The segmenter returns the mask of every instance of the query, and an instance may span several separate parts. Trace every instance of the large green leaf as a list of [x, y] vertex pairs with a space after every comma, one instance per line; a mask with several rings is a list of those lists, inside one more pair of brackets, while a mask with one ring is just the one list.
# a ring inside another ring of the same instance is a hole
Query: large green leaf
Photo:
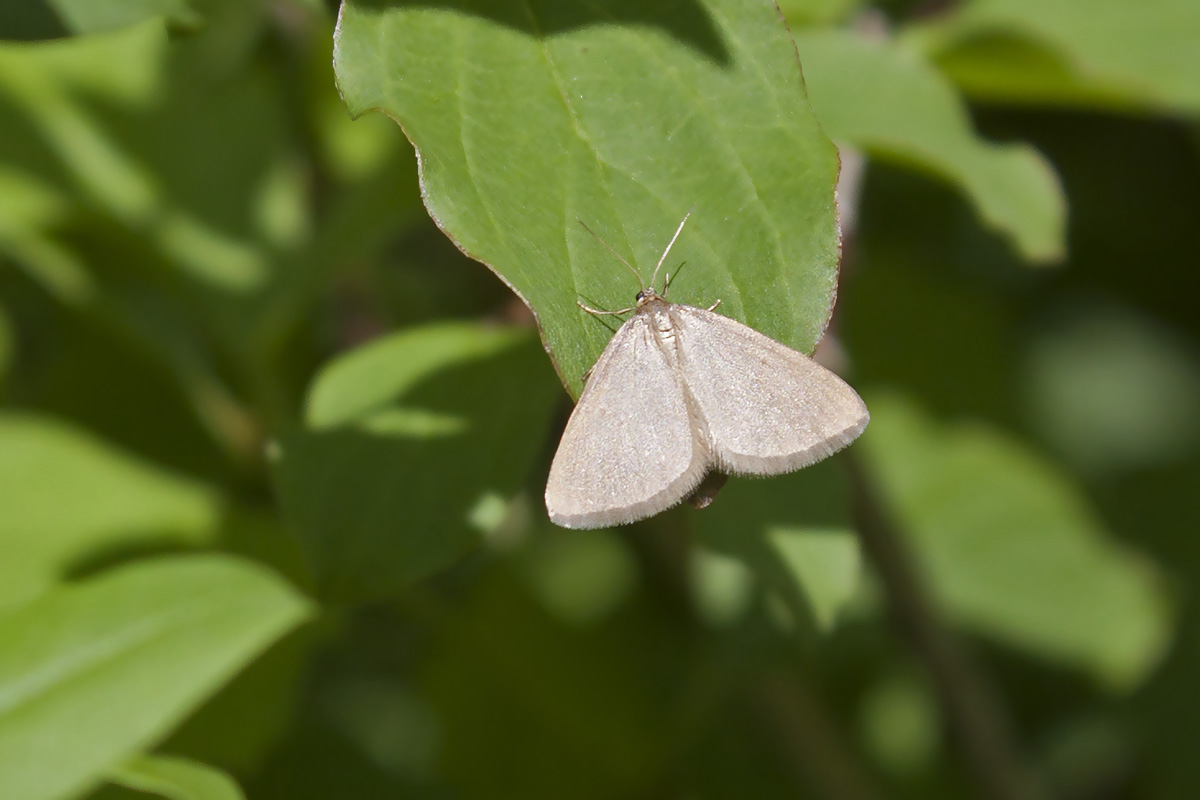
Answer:
[[109, 771], [108, 776], [112, 782], [143, 792], [151, 793], [173, 800], [244, 800], [244, 796], [235, 781], [223, 772], [212, 767], [185, 759], [175, 757], [139, 755]]
[[53, 584], [70, 567], [105, 555], [106, 550], [153, 546], [199, 544], [214, 538], [220, 513], [220, 499], [210, 488], [124, 453], [67, 424], [31, 414], [0, 414], [0, 531], [0, 609], [27, 600]]
[[971, 0], [944, 17], [915, 27], [907, 34], [934, 55], [948, 75], [971, 94], [987, 99], [1180, 112], [1196, 115], [1200, 110], [1200, 4], [1189, 0]]
[[826, 325], [835, 289], [838, 242], [833, 197], [838, 157], [808, 108], [794, 46], [771, 0], [675, 0], [653, 3], [618, 0], [451, 0], [441, 3], [345, 2], [336, 39], [335, 63], [340, 89], [353, 114], [379, 108], [400, 122], [419, 154], [426, 207], [444, 231], [467, 253], [492, 267], [532, 307], [560, 376], [573, 395], [609, 337], [610, 329], [579, 311], [577, 299], [608, 310], [630, 306], [637, 287], [629, 273], [576, 223], [583, 220], [647, 276], [687, 209], [695, 209], [668, 266], [688, 263], [672, 293], [676, 301], [707, 305], [720, 298], [723, 311], [798, 349], [810, 352]]
[[908, 403], [889, 397], [872, 397], [872, 427], [861, 439], [874, 471], [937, 597], [960, 624], [1042, 657], [1088, 671], [1108, 685], [1125, 688], [1139, 681], [1161, 658], [1171, 630], [1168, 610], [1155, 570], [1140, 554], [1112, 540], [1069, 479], [1010, 439], [981, 427], [941, 428]]
[[106, 770], [160, 738], [242, 666], [307, 614], [306, 603], [278, 578], [246, 562], [221, 556], [191, 556], [145, 561], [109, 572], [82, 584], [62, 587], [0, 619], [0, 774], [0, 796], [30, 800], [52, 800], [74, 796], [97, 782]]
[[1065, 248], [1065, 199], [1052, 168], [1033, 148], [1025, 145], [1001, 145], [983, 141], [973, 133], [967, 108], [950, 83], [918, 53], [898, 43], [867, 38], [848, 31], [817, 29], [797, 32], [797, 45], [803, 62], [812, 104], [826, 130], [835, 141], [851, 144], [877, 156], [921, 168], [961, 188], [986, 224], [1007, 236], [1026, 259], [1046, 262], [1063, 257]]
[[527, 330], [490, 328], [471, 324], [444, 323], [397, 333], [345, 355], [326, 368], [312, 387], [306, 415], [308, 430], [283, 437], [273, 468], [285, 512], [302, 539], [318, 584], [327, 595], [344, 601], [390, 593], [460, 557], [479, 537], [501, 521], [507, 501], [525, 481], [537, 453], [542, 449], [557, 389], [534, 337]]
[[839, 612], [856, 591], [861, 572], [861, 560], [850, 517], [850, 499], [846, 476], [834, 460], [790, 475], [764, 480], [734, 478], [712, 505], [691, 515], [700, 543], [717, 555], [735, 560], [733, 565], [702, 554], [697, 577], [698, 602], [703, 610], [722, 622], [735, 616], [744, 606], [755, 586], [780, 600], [797, 623], [826, 632], [834, 626]]

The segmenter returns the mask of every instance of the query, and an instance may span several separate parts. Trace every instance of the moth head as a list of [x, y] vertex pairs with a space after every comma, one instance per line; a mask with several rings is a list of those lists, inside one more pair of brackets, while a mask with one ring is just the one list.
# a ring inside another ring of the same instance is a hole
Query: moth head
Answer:
[[650, 287], [640, 290], [636, 295], [636, 300], [639, 307], [659, 297], [659, 295], [654, 288]]

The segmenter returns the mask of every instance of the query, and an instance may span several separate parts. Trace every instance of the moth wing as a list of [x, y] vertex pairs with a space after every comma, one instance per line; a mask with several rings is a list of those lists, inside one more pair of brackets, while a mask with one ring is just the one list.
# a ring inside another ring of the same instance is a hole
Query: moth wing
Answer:
[[701, 480], [708, 464], [706, 443], [690, 413], [679, 375], [658, 347], [645, 315], [635, 315], [618, 330], [596, 363], [564, 431], [550, 469], [545, 496], [548, 513], [552, 522], [568, 528], [595, 528], [627, 523], [656, 514], [680, 502]]
[[710, 448], [717, 465], [724, 471], [745, 474], [769, 475], [792, 471], [822, 460], [852, 442], [866, 427], [869, 417], [865, 404], [847, 383], [809, 357], [783, 345], [737, 321], [704, 309], [676, 305], [671, 308], [676, 320], [683, 377], [708, 428]]

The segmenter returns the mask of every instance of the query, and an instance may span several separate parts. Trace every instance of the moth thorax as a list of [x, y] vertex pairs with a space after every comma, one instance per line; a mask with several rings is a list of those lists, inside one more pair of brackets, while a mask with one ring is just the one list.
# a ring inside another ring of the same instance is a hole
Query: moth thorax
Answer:
[[668, 310], [667, 306], [664, 302], [663, 304], [658, 304], [649, 312], [655, 329], [658, 332], [660, 339], [669, 341], [673, 339], [676, 333], [674, 323]]

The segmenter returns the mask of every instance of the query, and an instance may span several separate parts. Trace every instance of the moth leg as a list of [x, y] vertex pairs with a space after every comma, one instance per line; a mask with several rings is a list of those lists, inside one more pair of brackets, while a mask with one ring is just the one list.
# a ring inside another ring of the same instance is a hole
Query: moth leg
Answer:
[[719, 299], [706, 309], [709, 311], [713, 311], [723, 302]]
[[634, 307], [613, 311], [598, 310], [590, 307], [577, 300], [577, 304], [581, 309], [590, 314], [599, 316], [604, 315], [619, 315], [628, 313], [636, 310]]
[[686, 261], [682, 261], [677, 268], [676, 273], [668, 273], [665, 275], [662, 296], [665, 297], [673, 280], [673, 275], [676, 279], [679, 273], [686, 264]]

